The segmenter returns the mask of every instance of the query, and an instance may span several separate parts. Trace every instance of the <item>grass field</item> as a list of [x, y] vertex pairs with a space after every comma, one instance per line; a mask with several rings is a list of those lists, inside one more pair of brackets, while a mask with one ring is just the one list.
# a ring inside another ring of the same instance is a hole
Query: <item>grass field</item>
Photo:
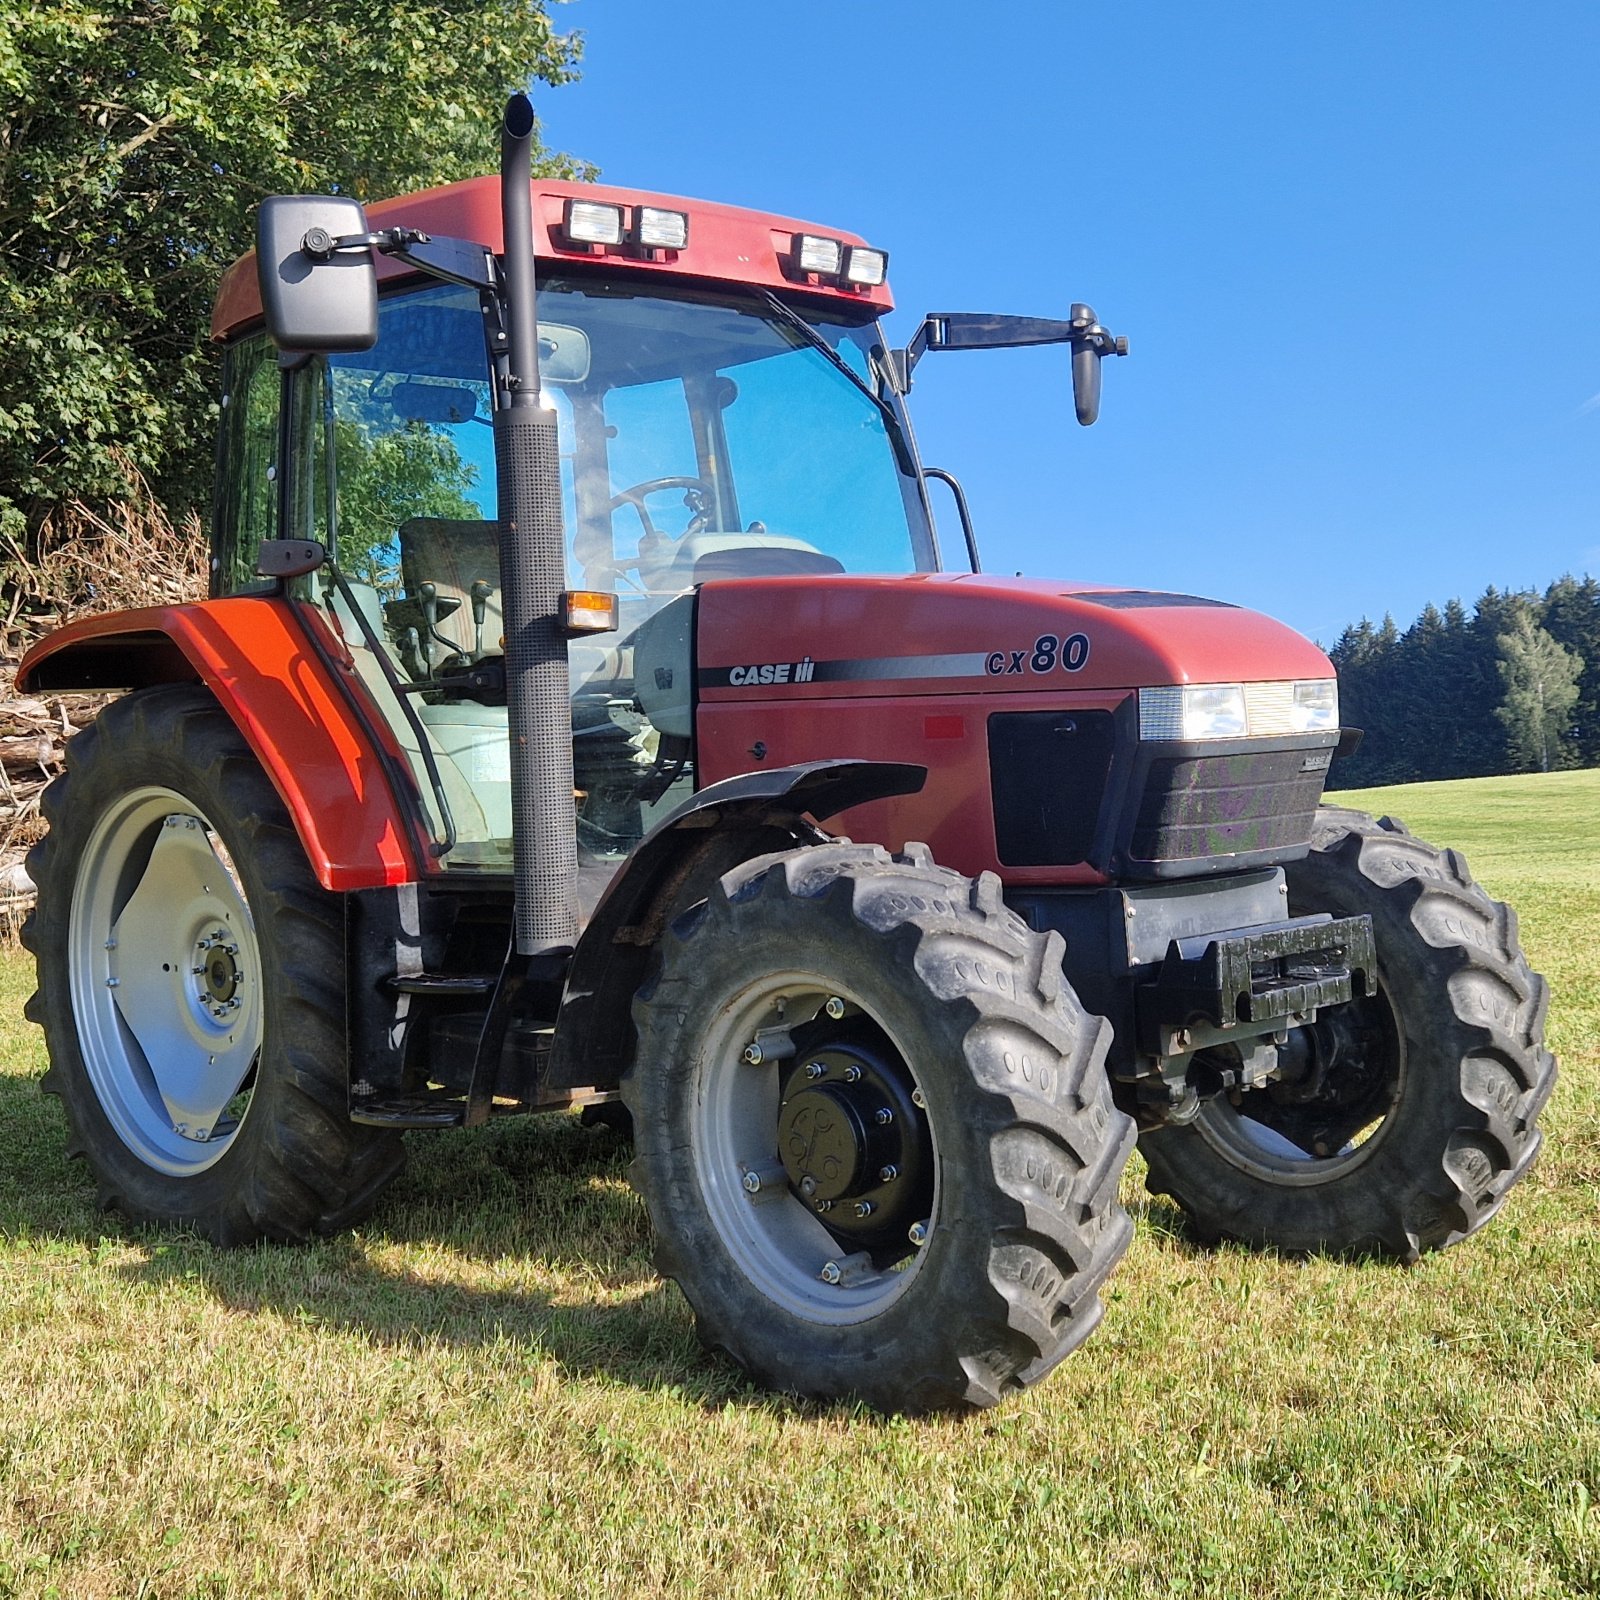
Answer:
[[22, 956], [0, 953], [0, 1516], [0, 1596], [857, 1596], [1594, 1596], [1600, 1588], [1600, 771], [1400, 789], [1337, 799], [1401, 815], [1418, 834], [1462, 847], [1485, 885], [1518, 906], [1528, 952], [1556, 989], [1549, 1033], [1564, 1065], [1540, 1162], [1485, 1233], [1412, 1269], [1198, 1250], [1165, 1202], [1145, 1202], [1137, 1157], [1126, 1190], [1139, 1226], [1098, 1333], [1043, 1386], [998, 1411], [967, 1421], [909, 1422], [799, 1405], [757, 1393], [697, 1350], [683, 1302], [652, 1275], [642, 1210], [626, 1187], [621, 1146], [568, 1120], [501, 1125], [485, 1135], [413, 1136], [410, 1168], [364, 1231], [308, 1248], [221, 1253], [188, 1237], [135, 1232], [96, 1211], [86, 1171], [65, 1159], [60, 1113], [37, 1093], [43, 1046], [20, 1014], [32, 977]]

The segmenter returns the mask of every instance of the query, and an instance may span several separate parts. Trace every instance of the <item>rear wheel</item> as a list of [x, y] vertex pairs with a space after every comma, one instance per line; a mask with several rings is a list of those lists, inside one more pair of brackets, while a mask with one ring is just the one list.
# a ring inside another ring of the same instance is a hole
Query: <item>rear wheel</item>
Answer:
[[52, 1062], [43, 1086], [65, 1103], [74, 1153], [85, 1157], [98, 1178], [101, 1201], [139, 1220], [188, 1223], [224, 1245], [332, 1231], [358, 1220], [402, 1163], [399, 1138], [348, 1121], [345, 1055], [342, 922], [338, 900], [316, 884], [282, 803], [231, 721], [205, 692], [185, 686], [140, 691], [110, 705], [67, 749], [67, 771], [44, 796], [49, 833], [28, 861], [40, 898], [22, 937], [36, 957], [39, 984], [27, 1014], [44, 1028]]
[[994, 878], [973, 882], [933, 866], [922, 852], [894, 859], [878, 848], [832, 845], [785, 852], [737, 868], [667, 933], [657, 970], [634, 1004], [640, 1050], [623, 1090], [636, 1128], [635, 1183], [646, 1199], [658, 1238], [658, 1265], [684, 1289], [705, 1344], [725, 1350], [763, 1384], [814, 1397], [858, 1396], [884, 1411], [986, 1406], [1043, 1376], [1090, 1332], [1100, 1317], [1098, 1290], [1131, 1236], [1116, 1187], [1132, 1142], [1131, 1123], [1113, 1108], [1103, 1067], [1109, 1025], [1083, 1010], [1062, 978], [1060, 941], [1032, 934], [1003, 904]]
[[1205, 1103], [1192, 1123], [1149, 1131], [1141, 1137], [1152, 1192], [1172, 1195], [1203, 1239], [1229, 1238], [1292, 1250], [1375, 1251], [1408, 1260], [1459, 1241], [1489, 1219], [1533, 1160], [1542, 1141], [1535, 1121], [1556, 1080], [1555, 1060], [1541, 1043], [1548, 988], [1529, 968], [1518, 944], [1515, 915], [1475, 885], [1460, 854], [1426, 845], [1391, 820], [1323, 807], [1310, 854], [1287, 869], [1291, 914], [1372, 915], [1378, 964], [1378, 993], [1324, 1012], [1313, 1026], [1291, 1035], [1287, 1081]]

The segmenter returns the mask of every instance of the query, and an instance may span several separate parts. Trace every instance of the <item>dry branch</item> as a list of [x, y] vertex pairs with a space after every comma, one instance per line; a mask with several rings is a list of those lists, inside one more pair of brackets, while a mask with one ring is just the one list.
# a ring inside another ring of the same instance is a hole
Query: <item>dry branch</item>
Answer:
[[84, 694], [21, 696], [14, 688], [16, 670], [30, 646], [66, 622], [94, 612], [199, 599], [206, 590], [206, 547], [198, 519], [191, 514], [176, 525], [156, 501], [132, 465], [125, 467], [125, 497], [92, 507], [80, 501], [62, 502], [50, 511], [27, 549], [0, 538], [0, 942], [16, 929], [33, 896], [23, 863], [27, 851], [44, 831], [38, 803], [44, 787], [60, 771], [65, 743], [110, 697]]

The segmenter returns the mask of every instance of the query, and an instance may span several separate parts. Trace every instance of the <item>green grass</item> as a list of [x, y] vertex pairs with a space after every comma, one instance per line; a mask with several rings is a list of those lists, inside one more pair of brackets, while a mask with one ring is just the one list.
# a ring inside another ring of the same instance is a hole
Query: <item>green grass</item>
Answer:
[[622, 1148], [566, 1118], [412, 1141], [412, 1166], [365, 1231], [308, 1248], [221, 1253], [188, 1237], [132, 1231], [96, 1211], [84, 1168], [65, 1159], [59, 1111], [36, 1092], [43, 1048], [20, 1014], [31, 976], [20, 955], [0, 958], [0, 1348], [0, 1595], [126, 1596], [909, 1595], [1581, 1596], [1600, 1592], [1600, 850], [1600, 772], [1410, 788], [1337, 799], [1399, 814], [1422, 836], [1461, 845], [1486, 886], [1517, 903], [1529, 953], [1556, 986], [1549, 1032], [1564, 1064], [1540, 1163], [1484, 1234], [1411, 1270], [1196, 1249], [1165, 1202], [1145, 1202], [1138, 1159], [1126, 1190], [1139, 1224], [1099, 1332], [1040, 1389], [973, 1421], [911, 1422], [799, 1405], [755, 1392], [695, 1347], [685, 1306], [651, 1274], [643, 1212], [626, 1187]]

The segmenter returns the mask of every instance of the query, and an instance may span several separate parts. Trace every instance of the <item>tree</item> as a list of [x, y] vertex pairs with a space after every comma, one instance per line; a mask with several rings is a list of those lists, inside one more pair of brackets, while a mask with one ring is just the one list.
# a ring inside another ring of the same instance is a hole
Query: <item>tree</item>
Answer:
[[1589, 575], [1580, 580], [1567, 575], [1553, 582], [1545, 592], [1542, 624], [1554, 640], [1578, 656], [1584, 663], [1571, 733], [1571, 747], [1580, 765], [1600, 764], [1600, 581]]
[[1579, 696], [1578, 681], [1584, 664], [1580, 658], [1560, 645], [1524, 611], [1518, 614], [1511, 630], [1499, 636], [1499, 670], [1505, 686], [1505, 698], [1496, 713], [1506, 729], [1509, 750], [1519, 770], [1550, 771], [1553, 765], [1562, 765], [1563, 739]]
[[[58, 501], [123, 495], [133, 467], [174, 516], [207, 502], [212, 458], [214, 358], [206, 335], [210, 303], [222, 267], [250, 246], [254, 204], [266, 193], [340, 190], [371, 199], [492, 169], [503, 97], [536, 78], [555, 85], [571, 78], [580, 42], [552, 29], [548, 0], [413, 0], [404, 6], [337, 0], [0, 0], [0, 533], [25, 543]], [[574, 172], [568, 157], [544, 155], [540, 170]]]

